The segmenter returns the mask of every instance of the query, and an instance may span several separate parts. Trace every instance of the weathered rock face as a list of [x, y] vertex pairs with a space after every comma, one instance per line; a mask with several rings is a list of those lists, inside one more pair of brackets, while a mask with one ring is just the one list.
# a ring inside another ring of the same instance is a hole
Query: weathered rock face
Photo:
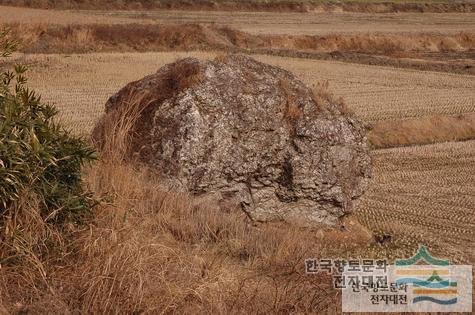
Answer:
[[354, 200], [362, 194], [370, 175], [370, 162], [364, 130], [357, 120], [342, 113], [342, 105], [323, 93], [317, 95], [292, 74], [279, 68], [261, 63], [244, 56], [232, 55], [208, 62], [190, 58], [162, 67], [157, 73], [127, 85], [106, 103], [106, 113], [95, 129], [93, 137], [100, 147], [112, 136], [111, 121], [117, 120], [121, 115], [140, 112], [133, 125], [129, 155], [151, 166], [168, 185], [198, 195], [215, 196], [223, 207], [239, 206], [252, 218], [259, 221], [282, 220], [307, 225], [318, 223], [335, 224], [340, 216], [352, 211]]

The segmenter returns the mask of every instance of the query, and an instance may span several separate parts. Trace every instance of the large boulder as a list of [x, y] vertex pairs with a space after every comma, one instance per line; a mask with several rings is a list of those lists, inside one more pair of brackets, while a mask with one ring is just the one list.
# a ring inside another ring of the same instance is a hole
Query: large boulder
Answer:
[[[104, 115], [94, 129], [93, 138], [99, 147], [103, 147], [116, 136], [118, 125], [128, 126], [129, 144], [126, 157], [146, 164], [170, 187], [200, 196], [211, 196], [217, 199], [223, 208], [240, 207], [253, 219], [258, 221], [281, 220], [306, 225], [322, 223], [332, 225], [343, 215], [351, 212], [355, 199], [363, 193], [370, 175], [370, 162], [364, 128], [356, 119], [345, 113], [343, 104], [324, 91], [316, 92], [310, 89], [290, 72], [240, 55], [233, 55], [206, 61], [189, 58], [164, 66], [156, 73], [127, 85], [107, 101]], [[125, 117], [129, 124], [123, 123]]]

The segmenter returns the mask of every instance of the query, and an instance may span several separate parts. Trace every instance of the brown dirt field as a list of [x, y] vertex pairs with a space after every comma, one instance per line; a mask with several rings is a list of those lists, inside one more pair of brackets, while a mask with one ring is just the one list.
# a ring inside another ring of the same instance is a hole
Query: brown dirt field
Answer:
[[104, 11], [59, 11], [23, 8], [0, 6], [0, 22], [5, 23], [54, 24], [88, 24], [92, 23], [107, 24], [127, 24], [134, 23], [157, 24], [190, 23], [211, 24], [219, 26], [226, 26], [253, 34], [320, 35], [366, 33], [370, 32], [391, 33], [422, 33], [452, 34], [462, 32], [470, 32], [475, 30], [475, 13], [420, 14], [414, 13], [382, 14], [348, 13], [285, 13], [263, 12], [226, 12], [212, 11], [208, 12], [192, 11], [117, 11], [112, 10]]
[[374, 65], [423, 71], [447, 72], [449, 73], [475, 75], [475, 59], [473, 56], [475, 52], [471, 50], [466, 52], [423, 53], [411, 52], [398, 53], [393, 57], [389, 56], [375, 55], [365, 53], [345, 52], [338, 51], [334, 52], [314, 52], [279, 49], [256, 49], [251, 51], [244, 51], [244, 53], [263, 54], [273, 56], [277, 56], [321, 60], [329, 60], [368, 65]]
[[128, 1], [114, 0], [52, 0], [48, 1], [40, 0], [0, 0], [0, 3], [13, 5], [46, 8], [75, 9], [79, 8], [84, 9], [135, 9], [139, 8], [156, 9], [204, 10], [245, 11], [275, 11], [279, 12], [284, 11], [304, 12], [313, 11], [336, 12], [346, 11], [351, 12], [370, 12], [374, 13], [403, 12], [474, 12], [474, 4], [472, 0], [457, 0], [453, 1], [435, 0], [394, 0], [390, 1], [384, 0], [354, 0], [344, 1], [322, 0], [275, 0], [271, 1], [251, 0], [196, 0], [192, 1], [180, 0], [157, 0], [152, 2], [145, 0]]
[[[256, 55], [258, 60], [280, 66], [293, 72], [309, 85], [328, 80], [332, 92], [344, 98], [349, 108], [361, 119], [366, 122], [388, 121], [420, 117], [436, 114], [453, 115], [475, 112], [475, 77], [471, 76], [373, 66], [350, 64], [339, 62]], [[23, 60], [31, 64], [30, 81], [32, 86], [42, 94], [45, 101], [56, 103], [61, 112], [62, 118], [69, 126], [86, 133], [90, 132], [96, 120], [102, 112], [106, 99], [128, 82], [139, 79], [147, 74], [154, 72], [163, 65], [186, 56], [194, 56], [200, 58], [213, 58], [216, 53], [206, 52], [196, 52], [182, 53], [165, 52], [161, 53], [98, 53], [82, 55], [26, 55]]]

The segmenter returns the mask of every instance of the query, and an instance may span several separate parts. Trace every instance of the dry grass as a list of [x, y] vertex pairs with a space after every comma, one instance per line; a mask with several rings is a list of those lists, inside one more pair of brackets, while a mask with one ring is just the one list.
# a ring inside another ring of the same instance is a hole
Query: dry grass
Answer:
[[[50, 313], [216, 313], [221, 314], [256, 313], [319, 312], [333, 314], [339, 310], [338, 293], [332, 289], [329, 277], [325, 275], [309, 276], [304, 273], [304, 258], [354, 254], [367, 250], [370, 237], [367, 231], [352, 220], [341, 221], [345, 231], [304, 229], [282, 224], [255, 224], [241, 211], [222, 212], [215, 205], [193, 199], [185, 194], [164, 191], [158, 178], [145, 169], [135, 168], [130, 164], [124, 164], [121, 158], [127, 147], [123, 146], [125, 130], [118, 130], [117, 139], [108, 139], [111, 143], [104, 147], [118, 152], [103, 152], [101, 161], [85, 171], [86, 185], [103, 200], [89, 226], [71, 227], [70, 237], [62, 235], [63, 242], [57, 244], [54, 252], [42, 250], [38, 263], [41, 269], [26, 266], [23, 274], [18, 264], [7, 262], [0, 270], [1, 282], [9, 286], [0, 286], [0, 305], [11, 312]], [[121, 120], [123, 129], [131, 125], [127, 117]]]
[[[138, 169], [114, 160], [102, 160], [85, 172], [87, 186], [105, 201], [96, 211], [96, 218], [87, 226], [73, 228], [68, 242], [58, 244], [55, 251], [43, 251], [39, 261], [44, 272], [32, 266], [21, 267], [3, 263], [0, 272], [0, 309], [15, 313], [135, 313], [211, 313], [226, 314], [249, 313], [308, 313], [331, 314], [340, 313], [338, 292], [330, 288], [330, 279], [326, 275], [310, 276], [303, 274], [303, 258], [310, 257], [401, 257], [410, 255], [420, 242], [428, 245], [435, 254], [446, 256], [458, 262], [473, 262], [470, 249], [474, 223], [470, 214], [474, 193], [473, 188], [474, 142], [405, 149], [382, 150], [374, 152], [375, 166], [374, 182], [355, 213], [379, 235], [389, 235], [390, 239], [382, 245], [367, 245], [365, 232], [348, 224], [349, 232], [323, 232], [276, 224], [253, 224], [241, 211], [222, 213], [212, 205], [194, 200], [186, 195], [163, 191], [159, 181], [146, 170]], [[425, 195], [417, 194], [423, 188]]]
[[318, 107], [323, 110], [330, 108], [335, 109], [340, 113], [346, 115], [354, 115], [354, 112], [347, 106], [342, 97], [335, 97], [330, 88], [330, 84], [328, 80], [319, 82], [313, 85], [313, 100]]
[[292, 124], [299, 120], [302, 116], [302, 112], [298, 105], [295, 101], [294, 93], [291, 92], [291, 88], [290, 83], [287, 79], [285, 80], [280, 80], [279, 83], [282, 89], [286, 95], [283, 113], [284, 113], [284, 119]]
[[413, 119], [398, 121], [385, 121], [374, 124], [371, 131], [368, 136], [368, 139], [374, 148], [384, 148], [402, 146], [427, 144], [434, 143], [452, 141], [459, 141], [475, 139], [475, 113], [468, 113], [455, 116], [441, 115], [430, 116]]
[[[106, 103], [106, 109], [107, 115], [103, 115], [97, 124], [92, 134], [93, 141], [98, 148], [110, 155], [105, 158], [109, 159], [113, 158], [120, 160], [125, 156], [115, 157], [119, 152], [140, 152], [141, 158], [143, 158], [144, 150], [140, 150], [141, 146], [149, 146], [149, 133], [146, 131], [151, 127], [153, 116], [150, 106], [153, 103], [160, 103], [165, 100], [173, 97], [185, 89], [200, 82], [204, 78], [200, 68], [197, 64], [188, 62], [168, 64], [169, 70], [161, 74], [161, 77], [155, 81], [150, 82], [150, 84], [155, 84], [154, 89], [146, 92], [137, 93], [137, 90], [144, 89], [141, 86], [127, 87], [118, 92], [118, 100], [115, 102], [110, 102]], [[126, 106], [117, 107], [116, 104], [126, 104]], [[134, 147], [128, 147], [133, 143]], [[133, 154], [125, 154], [130, 156]]]
[[32, 192], [25, 191], [23, 199], [19, 202], [18, 206], [8, 208], [2, 211], [2, 224], [0, 224], [0, 270], [5, 267], [12, 266], [16, 275], [25, 283], [32, 286], [38, 284], [48, 291], [52, 290], [47, 281], [48, 272], [43, 263], [45, 257], [50, 252], [56, 252], [55, 246], [59, 248], [63, 245], [63, 239], [60, 230], [45, 222], [37, 209], [41, 206], [37, 196]]
[[11, 24], [12, 34], [21, 41], [23, 52], [36, 53], [79, 53], [95, 51], [146, 51], [208, 49], [244, 50], [267, 49], [280, 49], [317, 52], [346, 52], [394, 56], [399, 56], [403, 54], [435, 52], [465, 52], [475, 49], [475, 32], [462, 32], [457, 34], [443, 35], [430, 33], [408, 34], [355, 34], [349, 35], [341, 34], [320, 36], [300, 35], [254, 35], [226, 27], [206, 26], [198, 24], [171, 24], [165, 25], [121, 24], [58, 25]]
[[[303, 245], [301, 239], [315, 239], [309, 231], [300, 231], [283, 227], [271, 226], [253, 227], [244, 214], [237, 212], [223, 215], [212, 205], [198, 204], [186, 196], [163, 192], [159, 183], [147, 179], [146, 173], [138, 173], [127, 166], [102, 165], [89, 175], [93, 186], [98, 191], [107, 191], [116, 195], [113, 208], [103, 209], [107, 215], [97, 220], [102, 224], [81, 247], [86, 248], [94, 244], [87, 253], [80, 254], [88, 269], [80, 273], [87, 275], [83, 290], [87, 288], [86, 296], [82, 303], [83, 311], [102, 312], [170, 312], [225, 313], [246, 311], [279, 312], [290, 306], [304, 310], [310, 310], [313, 303], [332, 301], [333, 296], [328, 293], [315, 302], [306, 292], [316, 290], [322, 294], [330, 288], [322, 280], [304, 276], [301, 271], [303, 258], [312, 251], [320, 252], [323, 245]], [[110, 280], [105, 282], [101, 279], [105, 274]], [[107, 184], [114, 183], [114, 190]], [[248, 294], [256, 290], [257, 294]]]
[[187, 22], [183, 24], [66, 24], [9, 24], [15, 37], [20, 39], [23, 53], [71, 53], [147, 51], [172, 51], [209, 50], [285, 56], [316, 59], [337, 60], [365, 64], [391, 66], [431, 71], [440, 71], [467, 74], [475, 74], [475, 62], [472, 57], [475, 53], [475, 34], [472, 30], [456, 33], [418, 33], [414, 32], [407, 34], [383, 33], [330, 34], [321, 36], [303, 35], [251, 34], [224, 26], [218, 26], [210, 24], [191, 24]]
[[205, 49], [225, 47], [209, 36], [207, 28], [196, 24], [180, 25], [153, 25], [131, 24], [109, 25], [103, 24], [58, 26], [52, 25], [13, 24], [8, 26], [12, 31], [12, 35], [20, 41], [23, 51], [30, 53], [51, 53], [55, 52], [68, 53], [78, 52], [82, 53], [96, 51], [132, 51], [175, 50]]

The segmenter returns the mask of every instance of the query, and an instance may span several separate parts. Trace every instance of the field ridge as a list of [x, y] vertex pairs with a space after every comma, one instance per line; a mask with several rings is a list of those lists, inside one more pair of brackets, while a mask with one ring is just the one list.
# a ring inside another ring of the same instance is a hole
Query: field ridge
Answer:
[[[377, 33], [355, 34], [301, 35], [253, 34], [223, 26], [196, 24], [92, 24], [76, 25], [34, 24], [28, 25], [14, 23], [8, 25], [14, 37], [18, 38], [22, 46], [21, 51], [27, 53], [63, 53], [120, 52], [211, 50], [242, 53], [263, 54], [292, 57], [341, 61], [374, 65], [384, 65], [403, 68], [471, 74], [475, 74], [475, 32], [461, 32], [454, 34], [415, 33], [409, 34], [381, 34]], [[452, 60], [450, 54], [458, 56]]]

